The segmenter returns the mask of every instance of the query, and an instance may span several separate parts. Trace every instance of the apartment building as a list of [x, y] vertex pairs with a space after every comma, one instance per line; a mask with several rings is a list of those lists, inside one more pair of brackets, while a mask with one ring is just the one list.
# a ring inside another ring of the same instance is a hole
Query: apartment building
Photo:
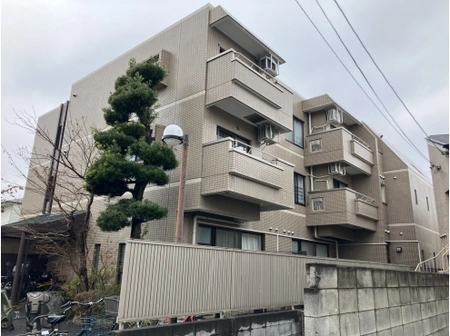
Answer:
[[[411, 167], [366, 125], [355, 118], [327, 94], [307, 99], [281, 81], [284, 61], [282, 57], [254, 35], [221, 7], [207, 5], [73, 84], [68, 104], [39, 117], [39, 125], [58, 137], [58, 127], [67, 132], [71, 125], [63, 120], [82, 120], [100, 129], [106, 127], [101, 109], [106, 106], [109, 93], [113, 91], [115, 79], [124, 73], [131, 57], [140, 62], [156, 56], [168, 74], [158, 89], [159, 97], [158, 117], [155, 123], [156, 141], [160, 140], [164, 126], [177, 123], [189, 137], [189, 145], [182, 242], [242, 249], [271, 251], [414, 265], [440, 250], [432, 184], [422, 174]], [[168, 207], [168, 218], [148, 223], [143, 239], [169, 241], [174, 240], [179, 174], [178, 169], [169, 173], [171, 182], [165, 187], [149, 186], [144, 194], [146, 198]], [[94, 260], [103, 253], [111, 253], [110, 261], [120, 266], [129, 229], [114, 233], [104, 233], [92, 224], [90, 240]], [[23, 201], [23, 211], [36, 214], [48, 205], [48, 200], [27, 187]], [[108, 200], [98, 197], [93, 206], [93, 223]], [[35, 150], [52, 152], [52, 148], [35, 139]], [[28, 179], [34, 180], [37, 167], [32, 167]], [[174, 148], [181, 160], [181, 148]]]
[[441, 245], [444, 246], [448, 245], [449, 221], [449, 142], [449, 134], [437, 134], [435, 135], [430, 135], [427, 141], [429, 156], [432, 163], [431, 168], [435, 200]]

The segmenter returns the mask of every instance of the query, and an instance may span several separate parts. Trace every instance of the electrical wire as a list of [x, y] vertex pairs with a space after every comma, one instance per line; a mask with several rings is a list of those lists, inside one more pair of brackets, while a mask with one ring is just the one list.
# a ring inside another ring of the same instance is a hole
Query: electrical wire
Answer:
[[315, 0], [320, 9], [332, 28], [335, 33], [344, 47], [366, 82], [386, 112], [392, 119], [394, 123], [398, 128], [404, 136], [416, 150], [419, 154], [423, 156], [429, 163], [430, 161], [426, 155], [422, 154], [420, 150], [416, 147], [412, 141], [403, 130], [386, 107], [366, 76], [364, 72], [360, 67], [358, 63], [351, 53], [350, 51], [331, 21], [323, 9], [318, 0]]
[[[304, 9], [301, 5], [298, 0], [294, 0], [300, 8], [313, 26], [333, 53], [338, 60], [355, 82], [369, 100], [374, 106], [382, 115], [395, 131], [404, 139], [403, 135], [400, 132], [392, 123], [376, 104], [364, 89], [359, 83], [334, 50], [323, 35]], [[404, 140], [409, 144], [410, 144], [406, 139]], [[423, 155], [419, 150], [419, 154]], [[417, 151], [416, 147], [414, 149]], [[428, 162], [428, 157], [427, 160]]]
[[[366, 47], [353, 27], [342, 9], [337, 1], [338, 0], [334, 0], [335, 3], [344, 17], [346, 21], [352, 30], [362, 46], [384, 79], [399, 100], [412, 118], [428, 139], [429, 139], [429, 136], [424, 129], [416, 119], [412, 113], [398, 94], [376, 62]], [[442, 152], [433, 141], [434, 146], [442, 153]]]

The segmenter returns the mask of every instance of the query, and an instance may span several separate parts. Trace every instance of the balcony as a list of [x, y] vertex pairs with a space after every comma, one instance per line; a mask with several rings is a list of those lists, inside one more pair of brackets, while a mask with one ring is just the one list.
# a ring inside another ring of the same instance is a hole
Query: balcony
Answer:
[[208, 60], [207, 67], [207, 81], [206, 104], [208, 107], [215, 106], [249, 123], [256, 125], [268, 122], [278, 128], [279, 133], [285, 133], [292, 130], [292, 116], [293, 96], [292, 92], [280, 84], [275, 78], [248, 59], [231, 49]]
[[339, 188], [320, 191], [309, 192], [308, 196], [309, 200], [307, 208], [307, 215], [306, 222], [307, 226], [341, 226], [352, 229], [363, 229], [372, 231], [376, 231], [376, 226], [378, 219], [378, 208], [375, 204], [374, 200], [367, 196], [348, 188]]
[[347, 166], [346, 172], [351, 175], [362, 174], [370, 176], [372, 173], [372, 167], [374, 164], [374, 154], [369, 145], [346, 129], [341, 127], [325, 131], [316, 133], [306, 136], [305, 159], [305, 166], [313, 166], [337, 162], [345, 162]]
[[293, 179], [293, 165], [264, 152], [259, 149], [229, 138], [225, 138], [203, 145], [203, 166], [201, 196], [216, 195], [222, 195], [260, 205], [260, 211], [267, 211], [289, 209], [294, 208]]

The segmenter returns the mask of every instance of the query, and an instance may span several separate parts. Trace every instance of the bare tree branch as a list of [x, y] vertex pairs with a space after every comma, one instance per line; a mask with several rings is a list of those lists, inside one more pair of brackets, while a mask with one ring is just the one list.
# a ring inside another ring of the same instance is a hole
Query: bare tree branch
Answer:
[[[52, 210], [62, 215], [61, 225], [56, 229], [53, 225], [51, 231], [42, 232], [32, 225], [21, 226], [21, 230], [25, 231], [28, 237], [32, 237], [35, 247], [39, 253], [51, 257], [58, 258], [66, 263], [79, 278], [85, 290], [89, 289], [89, 282], [87, 276], [88, 250], [87, 243], [91, 213], [94, 196], [86, 191], [83, 187], [86, 170], [96, 157], [97, 151], [86, 119], [76, 120], [68, 118], [65, 127], [65, 131], [61, 142], [57, 143], [56, 137], [47, 129], [39, 124], [35, 113], [22, 112], [15, 112], [15, 117], [12, 123], [30, 133], [35, 133], [35, 147], [31, 149], [24, 147], [20, 147], [12, 154], [3, 149], [13, 170], [27, 180], [26, 192], [39, 196], [43, 203], [46, 197], [52, 197]], [[28, 174], [20, 169], [19, 162], [25, 162], [29, 167]], [[5, 191], [5, 195], [13, 191], [13, 184], [9, 184]], [[50, 167], [53, 159], [53, 167], [57, 167], [50, 177]], [[75, 213], [83, 213], [80, 220], [76, 218]], [[73, 253], [74, 248], [78, 253]], [[4, 193], [2, 189], [2, 201]]]

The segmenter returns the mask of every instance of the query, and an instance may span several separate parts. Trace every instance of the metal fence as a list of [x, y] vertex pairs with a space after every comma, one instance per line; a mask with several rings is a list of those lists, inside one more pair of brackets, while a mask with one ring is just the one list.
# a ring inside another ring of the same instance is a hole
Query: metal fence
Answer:
[[449, 245], [445, 245], [438, 254], [430, 258], [420, 262], [416, 267], [415, 271], [432, 273], [449, 273]]
[[345, 266], [365, 266], [373, 268], [405, 270], [412, 270], [408, 267], [374, 263], [311, 257], [295, 255], [216, 248], [193, 245], [171, 244], [131, 240], [127, 242], [125, 256], [118, 315], [117, 321], [121, 323], [159, 318], [232, 311], [294, 306], [303, 304], [303, 293], [306, 283], [306, 263], [330, 263]]

